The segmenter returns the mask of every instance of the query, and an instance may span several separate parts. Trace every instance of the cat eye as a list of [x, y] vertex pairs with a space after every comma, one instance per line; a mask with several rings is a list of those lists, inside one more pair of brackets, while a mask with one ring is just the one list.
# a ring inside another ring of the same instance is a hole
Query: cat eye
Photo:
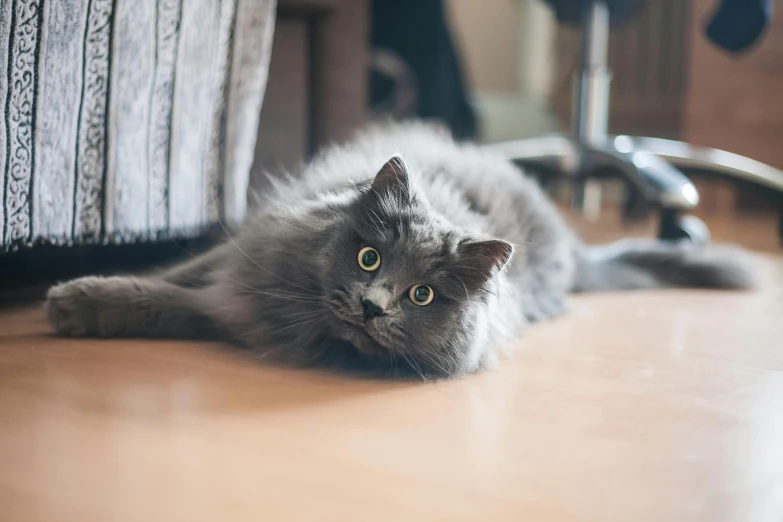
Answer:
[[364, 270], [369, 272], [377, 270], [379, 268], [381, 260], [379, 252], [371, 247], [364, 247], [359, 252], [357, 257], [359, 266]]
[[412, 287], [409, 291], [409, 297], [413, 303], [419, 306], [425, 306], [431, 303], [434, 298], [434, 292], [428, 285], [418, 284]]

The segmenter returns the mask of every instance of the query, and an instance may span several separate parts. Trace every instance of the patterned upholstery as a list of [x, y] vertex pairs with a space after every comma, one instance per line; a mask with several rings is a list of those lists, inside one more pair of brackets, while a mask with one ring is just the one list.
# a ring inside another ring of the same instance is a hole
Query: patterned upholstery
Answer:
[[39, 243], [68, 244], [133, 241], [196, 235], [222, 219], [233, 225], [244, 219], [247, 187], [272, 41], [275, 0], [0, 0], [0, 99], [4, 104], [0, 117], [0, 253]]

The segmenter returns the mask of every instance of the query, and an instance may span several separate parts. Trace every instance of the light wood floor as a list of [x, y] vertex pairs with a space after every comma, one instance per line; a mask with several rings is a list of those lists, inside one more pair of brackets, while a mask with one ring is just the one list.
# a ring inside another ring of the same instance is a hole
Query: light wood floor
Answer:
[[567, 317], [532, 328], [515, 353], [495, 370], [456, 381], [423, 384], [357, 381], [313, 373], [267, 368], [241, 354], [216, 345], [185, 342], [72, 340], [51, 337], [38, 306], [0, 308], [0, 522], [169, 521], [412, 521], [416, 520], [653, 522], [668, 521], [708, 521], [777, 522], [783, 519], [783, 258], [765, 254], [759, 266], [767, 285], [754, 293], [675, 291], [575, 297]]

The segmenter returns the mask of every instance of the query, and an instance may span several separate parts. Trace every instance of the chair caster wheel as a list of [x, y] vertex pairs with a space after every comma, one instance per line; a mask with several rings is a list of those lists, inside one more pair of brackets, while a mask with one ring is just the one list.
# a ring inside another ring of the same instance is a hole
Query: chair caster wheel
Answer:
[[659, 234], [660, 239], [666, 241], [676, 241], [685, 240], [699, 246], [704, 246], [708, 244], [710, 240], [710, 233], [708, 228], [704, 222], [695, 216], [687, 215], [680, 215], [676, 211], [668, 210], [662, 210]]

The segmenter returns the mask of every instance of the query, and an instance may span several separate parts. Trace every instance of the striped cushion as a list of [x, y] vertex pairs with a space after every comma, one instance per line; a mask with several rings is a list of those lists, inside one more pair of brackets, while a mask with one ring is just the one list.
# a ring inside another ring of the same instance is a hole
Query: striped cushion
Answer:
[[0, 98], [4, 103], [0, 118], [0, 252], [43, 242], [58, 244], [145, 240], [196, 235], [222, 218], [234, 225], [244, 218], [247, 186], [271, 47], [275, 0], [13, 0], [0, 2]]

